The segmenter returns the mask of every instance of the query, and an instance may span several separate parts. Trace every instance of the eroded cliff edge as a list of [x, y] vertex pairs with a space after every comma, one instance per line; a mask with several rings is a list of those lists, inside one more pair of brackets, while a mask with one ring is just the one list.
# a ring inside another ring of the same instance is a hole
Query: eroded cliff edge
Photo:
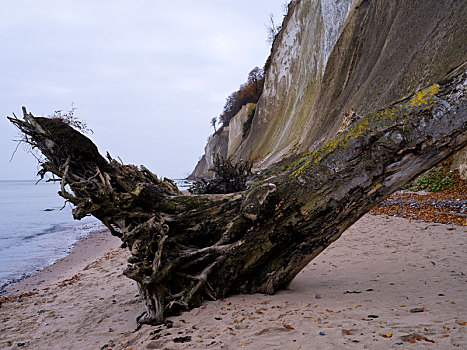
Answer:
[[466, 61], [467, 23], [467, 3], [459, 0], [438, 1], [434, 0], [419, 1], [351, 0], [295, 0], [290, 3], [288, 15], [284, 19], [282, 31], [278, 34], [272, 48], [270, 66], [265, 73], [265, 84], [262, 96], [258, 102], [250, 131], [232, 155], [233, 160], [252, 158], [257, 169], [263, 169], [291, 155], [306, 151], [312, 151], [330, 139], [340, 130], [344, 129], [351, 119], [402, 98], [411, 92], [436, 81]]

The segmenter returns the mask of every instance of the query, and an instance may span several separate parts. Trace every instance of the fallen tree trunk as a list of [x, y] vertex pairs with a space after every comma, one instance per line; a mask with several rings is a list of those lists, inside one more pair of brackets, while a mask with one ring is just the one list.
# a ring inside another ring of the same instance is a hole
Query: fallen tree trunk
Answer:
[[386, 108], [357, 119], [332, 141], [313, 153], [305, 163], [289, 172], [263, 180], [246, 191], [228, 194], [183, 196], [169, 180], [160, 180], [147, 169], [119, 163], [109, 156], [104, 160], [90, 140], [60, 120], [33, 117], [24, 110], [24, 120], [9, 118], [25, 134], [25, 141], [38, 148], [45, 157], [40, 174], [50, 172], [61, 179], [61, 196], [75, 205], [73, 216], [78, 219], [90, 214], [102, 221], [132, 252], [125, 275], [136, 281], [147, 310], [140, 322], [160, 322], [167, 316], [198, 306], [205, 299], [214, 299], [237, 293], [271, 293], [287, 287], [300, 270], [334, 241], [351, 225], [380, 201], [420, 174], [467, 145], [466, 73], [464, 64], [444, 80]]

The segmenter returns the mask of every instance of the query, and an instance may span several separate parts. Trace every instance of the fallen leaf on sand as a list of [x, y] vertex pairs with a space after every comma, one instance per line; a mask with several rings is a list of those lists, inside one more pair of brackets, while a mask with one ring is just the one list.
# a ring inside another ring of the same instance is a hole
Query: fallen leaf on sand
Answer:
[[435, 344], [437, 344], [438, 343], [433, 340], [429, 339], [423, 336], [413, 333], [415, 334], [411, 334], [404, 336], [401, 337], [401, 340], [414, 344], [415, 343], [418, 341], [424, 341], [429, 342]]

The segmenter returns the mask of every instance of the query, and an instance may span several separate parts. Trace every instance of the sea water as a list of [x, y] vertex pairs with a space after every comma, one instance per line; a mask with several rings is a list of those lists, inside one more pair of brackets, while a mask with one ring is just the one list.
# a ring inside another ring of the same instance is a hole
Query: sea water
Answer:
[[[79, 221], [73, 221], [70, 204], [65, 205], [64, 200], [57, 194], [60, 186], [56, 183], [49, 183], [42, 181], [36, 184], [36, 181], [0, 181], [0, 291], [9, 284], [31, 275], [67, 255], [78, 240], [85, 237], [91, 232], [100, 228], [104, 227], [98, 220], [92, 217], [86, 217]], [[180, 190], [185, 190], [191, 185], [191, 181], [180, 179], [175, 180]]]
[[58, 195], [59, 185], [55, 183], [28, 181], [0, 181], [0, 291], [8, 284], [33, 274], [68, 254], [76, 241], [83, 238], [91, 232], [104, 226], [93, 217], [88, 217], [76, 222], [72, 217], [70, 204], [64, 205], [64, 200]]

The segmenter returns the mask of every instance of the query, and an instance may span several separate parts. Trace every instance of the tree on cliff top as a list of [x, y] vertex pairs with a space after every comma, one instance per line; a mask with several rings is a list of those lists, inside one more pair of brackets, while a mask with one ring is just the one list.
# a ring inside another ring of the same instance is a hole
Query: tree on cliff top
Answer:
[[343, 232], [376, 204], [418, 175], [467, 145], [467, 74], [465, 64], [453, 71], [441, 81], [416, 92], [412, 95], [354, 121], [327, 143], [310, 155], [306, 162], [278, 175], [260, 181], [246, 191], [227, 194], [184, 196], [170, 180], [162, 180], [145, 168], [121, 164], [107, 155], [107, 160], [99, 154], [96, 146], [86, 137], [59, 119], [37, 118], [23, 110], [24, 119], [9, 118], [24, 135], [24, 141], [41, 151], [45, 157], [40, 175], [50, 172], [61, 179], [60, 195], [74, 205], [73, 215], [76, 220], [91, 214], [104, 223], [114, 235], [119, 237], [131, 253], [124, 275], [135, 280], [146, 307], [146, 312], [139, 322], [160, 322], [167, 316], [199, 306], [204, 299], [216, 299], [237, 293], [271, 293], [287, 287], [300, 270], [340, 236]]
[[251, 70], [248, 76], [247, 82], [241, 85], [239, 89], [228, 96], [222, 112], [218, 119], [225, 125], [228, 125], [231, 119], [239, 112], [243, 105], [250, 103], [256, 103], [259, 99], [263, 90], [264, 84], [264, 70], [256, 67]]

